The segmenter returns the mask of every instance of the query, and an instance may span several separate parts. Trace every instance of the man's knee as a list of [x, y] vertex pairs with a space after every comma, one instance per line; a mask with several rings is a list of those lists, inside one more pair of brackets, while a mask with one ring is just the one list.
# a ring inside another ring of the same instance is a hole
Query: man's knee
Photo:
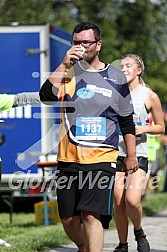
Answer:
[[76, 228], [74, 227], [79, 225], [81, 221], [79, 216], [76, 217], [75, 215], [74, 217], [62, 218], [61, 221], [63, 225], [63, 226], [68, 227], [70, 226], [70, 228]]
[[100, 214], [98, 213], [87, 211], [85, 211], [85, 210], [81, 212], [82, 219], [85, 224], [85, 222], [92, 223], [97, 220], [100, 220]]
[[65, 225], [70, 225], [70, 224], [72, 221], [72, 217], [68, 217], [70, 218], [65, 218], [61, 219], [62, 224]]

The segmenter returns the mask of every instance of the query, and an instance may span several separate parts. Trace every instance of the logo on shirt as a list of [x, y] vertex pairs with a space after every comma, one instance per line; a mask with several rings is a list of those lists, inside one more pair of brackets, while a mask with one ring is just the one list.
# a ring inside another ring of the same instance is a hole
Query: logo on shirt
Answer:
[[83, 99], [89, 99], [93, 97], [94, 95], [94, 91], [92, 89], [86, 88], [82, 88], [77, 91], [77, 96]]
[[105, 80], [109, 80], [113, 82], [116, 82], [118, 80], [106, 77], [104, 77]]
[[111, 90], [104, 88], [98, 87], [95, 85], [91, 84], [87, 84], [87, 88], [91, 89], [94, 93], [99, 93], [103, 95], [104, 96], [111, 97], [112, 95], [112, 90]]

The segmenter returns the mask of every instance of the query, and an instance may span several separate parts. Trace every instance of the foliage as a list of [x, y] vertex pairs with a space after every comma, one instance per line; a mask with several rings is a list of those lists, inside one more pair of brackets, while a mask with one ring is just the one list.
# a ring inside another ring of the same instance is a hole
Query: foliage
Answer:
[[139, 55], [143, 60], [145, 64], [145, 73], [144, 78], [146, 83], [158, 94], [161, 99], [162, 103], [167, 103], [167, 98], [166, 93], [167, 89], [165, 84], [167, 77], [166, 71], [165, 71], [167, 64], [167, 49], [165, 41], [166, 19], [164, 14], [163, 16], [164, 11], [167, 7], [167, 5], [160, 0], [161, 4], [153, 4], [149, 1], [143, 1], [137, 0], [133, 3], [126, 1], [121, 1], [121, 8], [122, 10], [118, 13], [116, 23], [117, 21], [118, 39], [120, 42], [118, 46], [119, 47], [120, 55], [128, 53], [134, 53]]
[[101, 1], [91, 0], [87, 1], [79, 0], [28, 0], [0, 0], [0, 24], [8, 24], [15, 21], [26, 24], [50, 23], [66, 30], [71, 33], [75, 24], [82, 20], [88, 20], [96, 23], [102, 28], [103, 47], [101, 54], [101, 59], [107, 63], [112, 62], [120, 58], [123, 54], [130, 53], [134, 53], [140, 55], [143, 59], [145, 63], [145, 72], [144, 79], [159, 96], [163, 104], [167, 103], [167, 88], [166, 86], [167, 74], [166, 70], [167, 66], [167, 47], [166, 45], [167, 35], [166, 31], [167, 27], [166, 10], [167, 12], [167, 2], [164, 0], [150, 0], [146, 1], [136, 0], [132, 1], [124, 0], [111, 0]]

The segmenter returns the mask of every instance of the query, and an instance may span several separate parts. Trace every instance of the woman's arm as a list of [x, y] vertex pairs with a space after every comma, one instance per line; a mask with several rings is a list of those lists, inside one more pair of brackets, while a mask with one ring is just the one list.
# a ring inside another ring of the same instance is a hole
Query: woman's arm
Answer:
[[151, 91], [150, 91], [145, 102], [146, 107], [148, 112], [149, 112], [152, 114], [154, 123], [153, 125], [137, 126], [135, 127], [136, 129], [136, 135], [144, 133], [153, 134], [160, 134], [164, 132], [165, 128], [163, 114], [162, 108], [160, 100], [158, 96], [155, 92]]

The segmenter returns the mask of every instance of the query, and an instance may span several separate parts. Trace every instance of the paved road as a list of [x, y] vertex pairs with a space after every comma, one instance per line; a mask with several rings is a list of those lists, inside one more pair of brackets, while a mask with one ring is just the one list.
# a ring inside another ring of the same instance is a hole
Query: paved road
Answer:
[[[147, 217], [143, 218], [143, 227], [150, 243], [151, 248], [151, 252], [167, 252], [167, 210], [158, 214], [153, 217]], [[112, 252], [114, 248], [118, 245], [118, 239], [116, 230], [108, 230], [110, 231], [105, 231], [104, 246], [103, 252]], [[69, 244], [69, 245], [61, 247], [52, 249], [53, 250], [48, 250], [48, 252], [76, 252], [77, 250], [76, 246], [73, 244]], [[129, 227], [129, 252], [136, 252], [136, 243], [134, 239], [133, 231], [133, 227], [131, 224]]]

